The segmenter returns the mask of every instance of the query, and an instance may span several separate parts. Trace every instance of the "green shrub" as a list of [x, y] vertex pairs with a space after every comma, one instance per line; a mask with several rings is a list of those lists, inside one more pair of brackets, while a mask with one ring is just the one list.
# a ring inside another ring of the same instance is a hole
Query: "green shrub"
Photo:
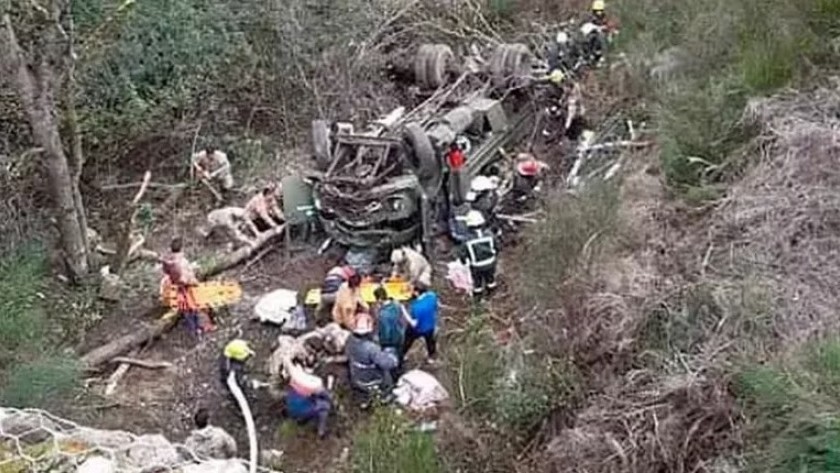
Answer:
[[779, 473], [788, 472], [840, 472], [840, 403], [838, 397], [840, 382], [840, 342], [832, 340], [814, 344], [805, 348], [800, 357], [782, 364], [752, 366], [741, 370], [735, 378], [734, 391], [743, 406], [747, 422], [746, 439], [746, 454], [750, 471]]
[[373, 414], [368, 425], [356, 438], [352, 447], [352, 472], [357, 473], [439, 473], [443, 471], [443, 466], [437, 452], [432, 438], [429, 434], [414, 431], [410, 423], [394, 410], [388, 407], [378, 408]]
[[453, 378], [458, 380], [458, 389], [456, 393], [459, 405], [463, 409], [474, 414], [484, 414], [491, 412], [493, 404], [493, 388], [502, 371], [498, 350], [491, 330], [484, 315], [477, 315], [470, 318], [469, 324], [464, 333], [455, 343], [450, 344], [450, 360], [448, 364], [453, 371]]
[[618, 230], [617, 212], [619, 201], [617, 186], [610, 184], [593, 184], [578, 195], [558, 194], [552, 197], [547, 208], [548, 213], [544, 222], [527, 229], [525, 238], [528, 242], [528, 249], [524, 252], [522, 264], [522, 274], [519, 279], [524, 295], [536, 302], [548, 303], [558, 298], [558, 283], [576, 270], [580, 264], [589, 261], [594, 253]]
[[45, 408], [53, 405], [52, 403], [73, 393], [80, 385], [81, 369], [77, 361], [71, 358], [55, 356], [42, 358], [32, 362], [23, 362], [12, 367], [7, 377], [5, 385], [0, 392], [0, 398], [5, 406], [20, 407], [38, 407]]

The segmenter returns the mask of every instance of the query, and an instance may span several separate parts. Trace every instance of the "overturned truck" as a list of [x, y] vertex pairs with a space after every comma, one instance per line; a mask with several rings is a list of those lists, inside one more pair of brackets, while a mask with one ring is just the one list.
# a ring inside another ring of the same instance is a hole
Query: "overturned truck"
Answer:
[[[530, 67], [529, 57], [520, 45], [502, 45], [501, 56], [513, 58], [507, 67], [502, 60], [491, 60], [487, 70], [470, 72], [459, 70], [448, 47], [441, 45], [422, 46], [414, 63], [418, 83], [423, 87], [436, 89], [422, 106], [409, 112], [401, 107], [359, 131], [350, 124], [317, 120], [312, 123], [312, 139], [316, 169], [307, 175], [313, 184], [313, 196], [318, 218], [326, 233], [334, 240], [346, 246], [385, 250], [420, 241], [429, 254], [433, 237], [454, 201], [460, 201], [471, 179], [499, 165], [505, 148], [512, 146], [533, 129], [535, 114], [522, 94], [503, 89], [501, 77], [507, 78], [525, 75]], [[454, 187], [448, 184], [449, 170], [444, 157], [451, 144], [457, 142], [466, 155], [466, 164], [461, 170], [461, 186]], [[468, 74], [487, 77], [488, 81], [477, 81], [481, 85], [454, 93], [458, 84], [450, 84], [455, 76], [462, 77]], [[492, 58], [500, 56], [498, 49]]]

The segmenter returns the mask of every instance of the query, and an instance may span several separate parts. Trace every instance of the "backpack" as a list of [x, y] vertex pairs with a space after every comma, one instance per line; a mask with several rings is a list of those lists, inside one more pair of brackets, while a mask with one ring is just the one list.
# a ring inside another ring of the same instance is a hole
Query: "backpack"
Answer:
[[388, 302], [381, 307], [379, 314], [379, 343], [383, 346], [393, 346], [398, 347], [402, 346], [404, 333], [400, 318], [401, 312], [399, 305], [394, 302]]

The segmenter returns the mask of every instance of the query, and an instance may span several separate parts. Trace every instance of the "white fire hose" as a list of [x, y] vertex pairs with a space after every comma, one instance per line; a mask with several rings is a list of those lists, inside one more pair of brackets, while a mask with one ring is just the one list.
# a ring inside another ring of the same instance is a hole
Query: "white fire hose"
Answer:
[[235, 372], [231, 371], [227, 379], [227, 385], [237, 402], [245, 420], [247, 433], [249, 441], [249, 473], [256, 473], [258, 464], [258, 446], [255, 426], [252, 414], [248, 403], [241, 389], [236, 382]]

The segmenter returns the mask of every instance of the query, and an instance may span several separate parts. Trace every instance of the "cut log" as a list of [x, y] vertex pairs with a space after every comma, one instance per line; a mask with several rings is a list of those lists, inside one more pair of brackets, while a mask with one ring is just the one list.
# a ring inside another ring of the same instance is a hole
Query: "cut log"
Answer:
[[229, 254], [213, 265], [207, 268], [203, 268], [198, 271], [197, 277], [202, 280], [216, 275], [226, 270], [245, 262], [253, 256], [259, 254], [260, 250], [276, 238], [282, 236], [285, 228], [285, 223], [258, 235], [255, 240], [254, 245], [241, 248]]

